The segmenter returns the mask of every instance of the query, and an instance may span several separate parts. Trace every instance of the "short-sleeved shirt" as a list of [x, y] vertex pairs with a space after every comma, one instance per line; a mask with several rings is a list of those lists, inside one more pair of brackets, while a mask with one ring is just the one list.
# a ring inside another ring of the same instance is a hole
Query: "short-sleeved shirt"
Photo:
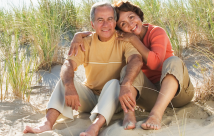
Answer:
[[98, 34], [94, 33], [89, 36], [84, 38], [85, 51], [84, 52], [79, 48], [77, 56], [70, 56], [66, 59], [70, 59], [76, 62], [78, 66], [82, 64], [84, 65], [85, 69], [86, 78], [85, 85], [91, 89], [95, 94], [99, 95], [103, 87], [109, 80], [114, 79], [119, 79], [120, 77], [120, 72], [122, 69], [126, 64], [128, 57], [134, 54], [141, 54], [130, 44], [132, 43], [116, 40], [117, 35], [116, 31], [115, 34], [112, 36], [110, 40], [106, 42], [101, 42], [98, 38]]
[[171, 45], [170, 40], [166, 33], [166, 32], [163, 28], [149, 24], [143, 24], [143, 25], [148, 27], [148, 29], [146, 33], [142, 42], [150, 51], [148, 55], [147, 62], [147, 64], [144, 63], [143, 68], [142, 66], [142, 71], [147, 77], [151, 82], [156, 83], [160, 81], [161, 74], [163, 63], [166, 59], [172, 56], [174, 56], [173, 50]]

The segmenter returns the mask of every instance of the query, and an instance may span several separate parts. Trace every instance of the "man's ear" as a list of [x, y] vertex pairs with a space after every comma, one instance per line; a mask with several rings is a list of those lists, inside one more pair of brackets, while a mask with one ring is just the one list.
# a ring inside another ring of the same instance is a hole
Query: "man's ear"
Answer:
[[94, 30], [94, 25], [92, 21], [91, 20], [91, 25]]

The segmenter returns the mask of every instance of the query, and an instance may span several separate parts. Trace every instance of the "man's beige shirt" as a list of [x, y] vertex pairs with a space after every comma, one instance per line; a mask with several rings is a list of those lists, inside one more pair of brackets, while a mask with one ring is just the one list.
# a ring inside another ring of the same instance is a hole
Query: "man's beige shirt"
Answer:
[[89, 36], [85, 38], [84, 37], [85, 52], [81, 51], [81, 49], [79, 48], [77, 56], [70, 56], [66, 59], [71, 59], [77, 63], [77, 67], [82, 64], [84, 65], [85, 69], [86, 78], [85, 85], [91, 89], [95, 94], [99, 95], [103, 87], [109, 80], [114, 79], [119, 79], [120, 77], [120, 72], [122, 69], [126, 64], [128, 57], [134, 54], [138, 54], [140, 55], [138, 51], [128, 42], [120, 41], [116, 40], [117, 34], [115, 33], [110, 40], [106, 42], [101, 42], [98, 38], [98, 34], [94, 33]]

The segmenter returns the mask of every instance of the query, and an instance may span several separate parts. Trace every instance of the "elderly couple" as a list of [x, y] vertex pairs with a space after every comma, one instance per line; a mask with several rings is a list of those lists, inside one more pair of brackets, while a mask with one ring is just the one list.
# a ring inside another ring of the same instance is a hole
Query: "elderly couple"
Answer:
[[[108, 125], [114, 113], [124, 112], [123, 126], [125, 130], [134, 129], [136, 124], [135, 109], [136, 104], [150, 113], [148, 119], [141, 124], [142, 129], [151, 129], [156, 130], [161, 128], [161, 123], [162, 117], [167, 106], [172, 107], [180, 107], [185, 105], [190, 102], [194, 94], [194, 90], [188, 74], [187, 69], [183, 61], [174, 55], [170, 41], [165, 31], [160, 27], [149, 24], [143, 24], [144, 15], [140, 8], [128, 1], [119, 1], [113, 5], [106, 3], [97, 3], [92, 6], [90, 16], [92, 28], [96, 31], [92, 33], [88, 32], [76, 33], [72, 41], [69, 54], [61, 69], [60, 78], [54, 90], [47, 106], [46, 120], [43, 125], [36, 128], [26, 127], [23, 133], [40, 133], [46, 131], [51, 130], [59, 115], [61, 114], [69, 118], [73, 119], [73, 109], [82, 112], [91, 112], [90, 119], [93, 123], [85, 132], [80, 133], [80, 136], [97, 136], [101, 128], [105, 123]], [[74, 80], [74, 72], [78, 66], [84, 64], [87, 81], [83, 84]], [[80, 44], [82, 48], [78, 48]]]

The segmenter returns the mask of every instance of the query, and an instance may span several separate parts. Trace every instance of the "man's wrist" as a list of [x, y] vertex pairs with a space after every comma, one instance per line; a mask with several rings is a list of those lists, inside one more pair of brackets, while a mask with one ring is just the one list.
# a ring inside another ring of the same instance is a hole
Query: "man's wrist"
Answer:
[[63, 85], [67, 88], [74, 87], [74, 83], [66, 83]]
[[70, 93], [68, 92], [72, 93], [70, 92], [76, 92], [76, 90], [74, 84], [67, 84], [63, 86], [65, 87], [65, 94]]
[[121, 86], [131, 86], [132, 84], [132, 82], [128, 80], [123, 80], [123, 83], [122, 81]]

